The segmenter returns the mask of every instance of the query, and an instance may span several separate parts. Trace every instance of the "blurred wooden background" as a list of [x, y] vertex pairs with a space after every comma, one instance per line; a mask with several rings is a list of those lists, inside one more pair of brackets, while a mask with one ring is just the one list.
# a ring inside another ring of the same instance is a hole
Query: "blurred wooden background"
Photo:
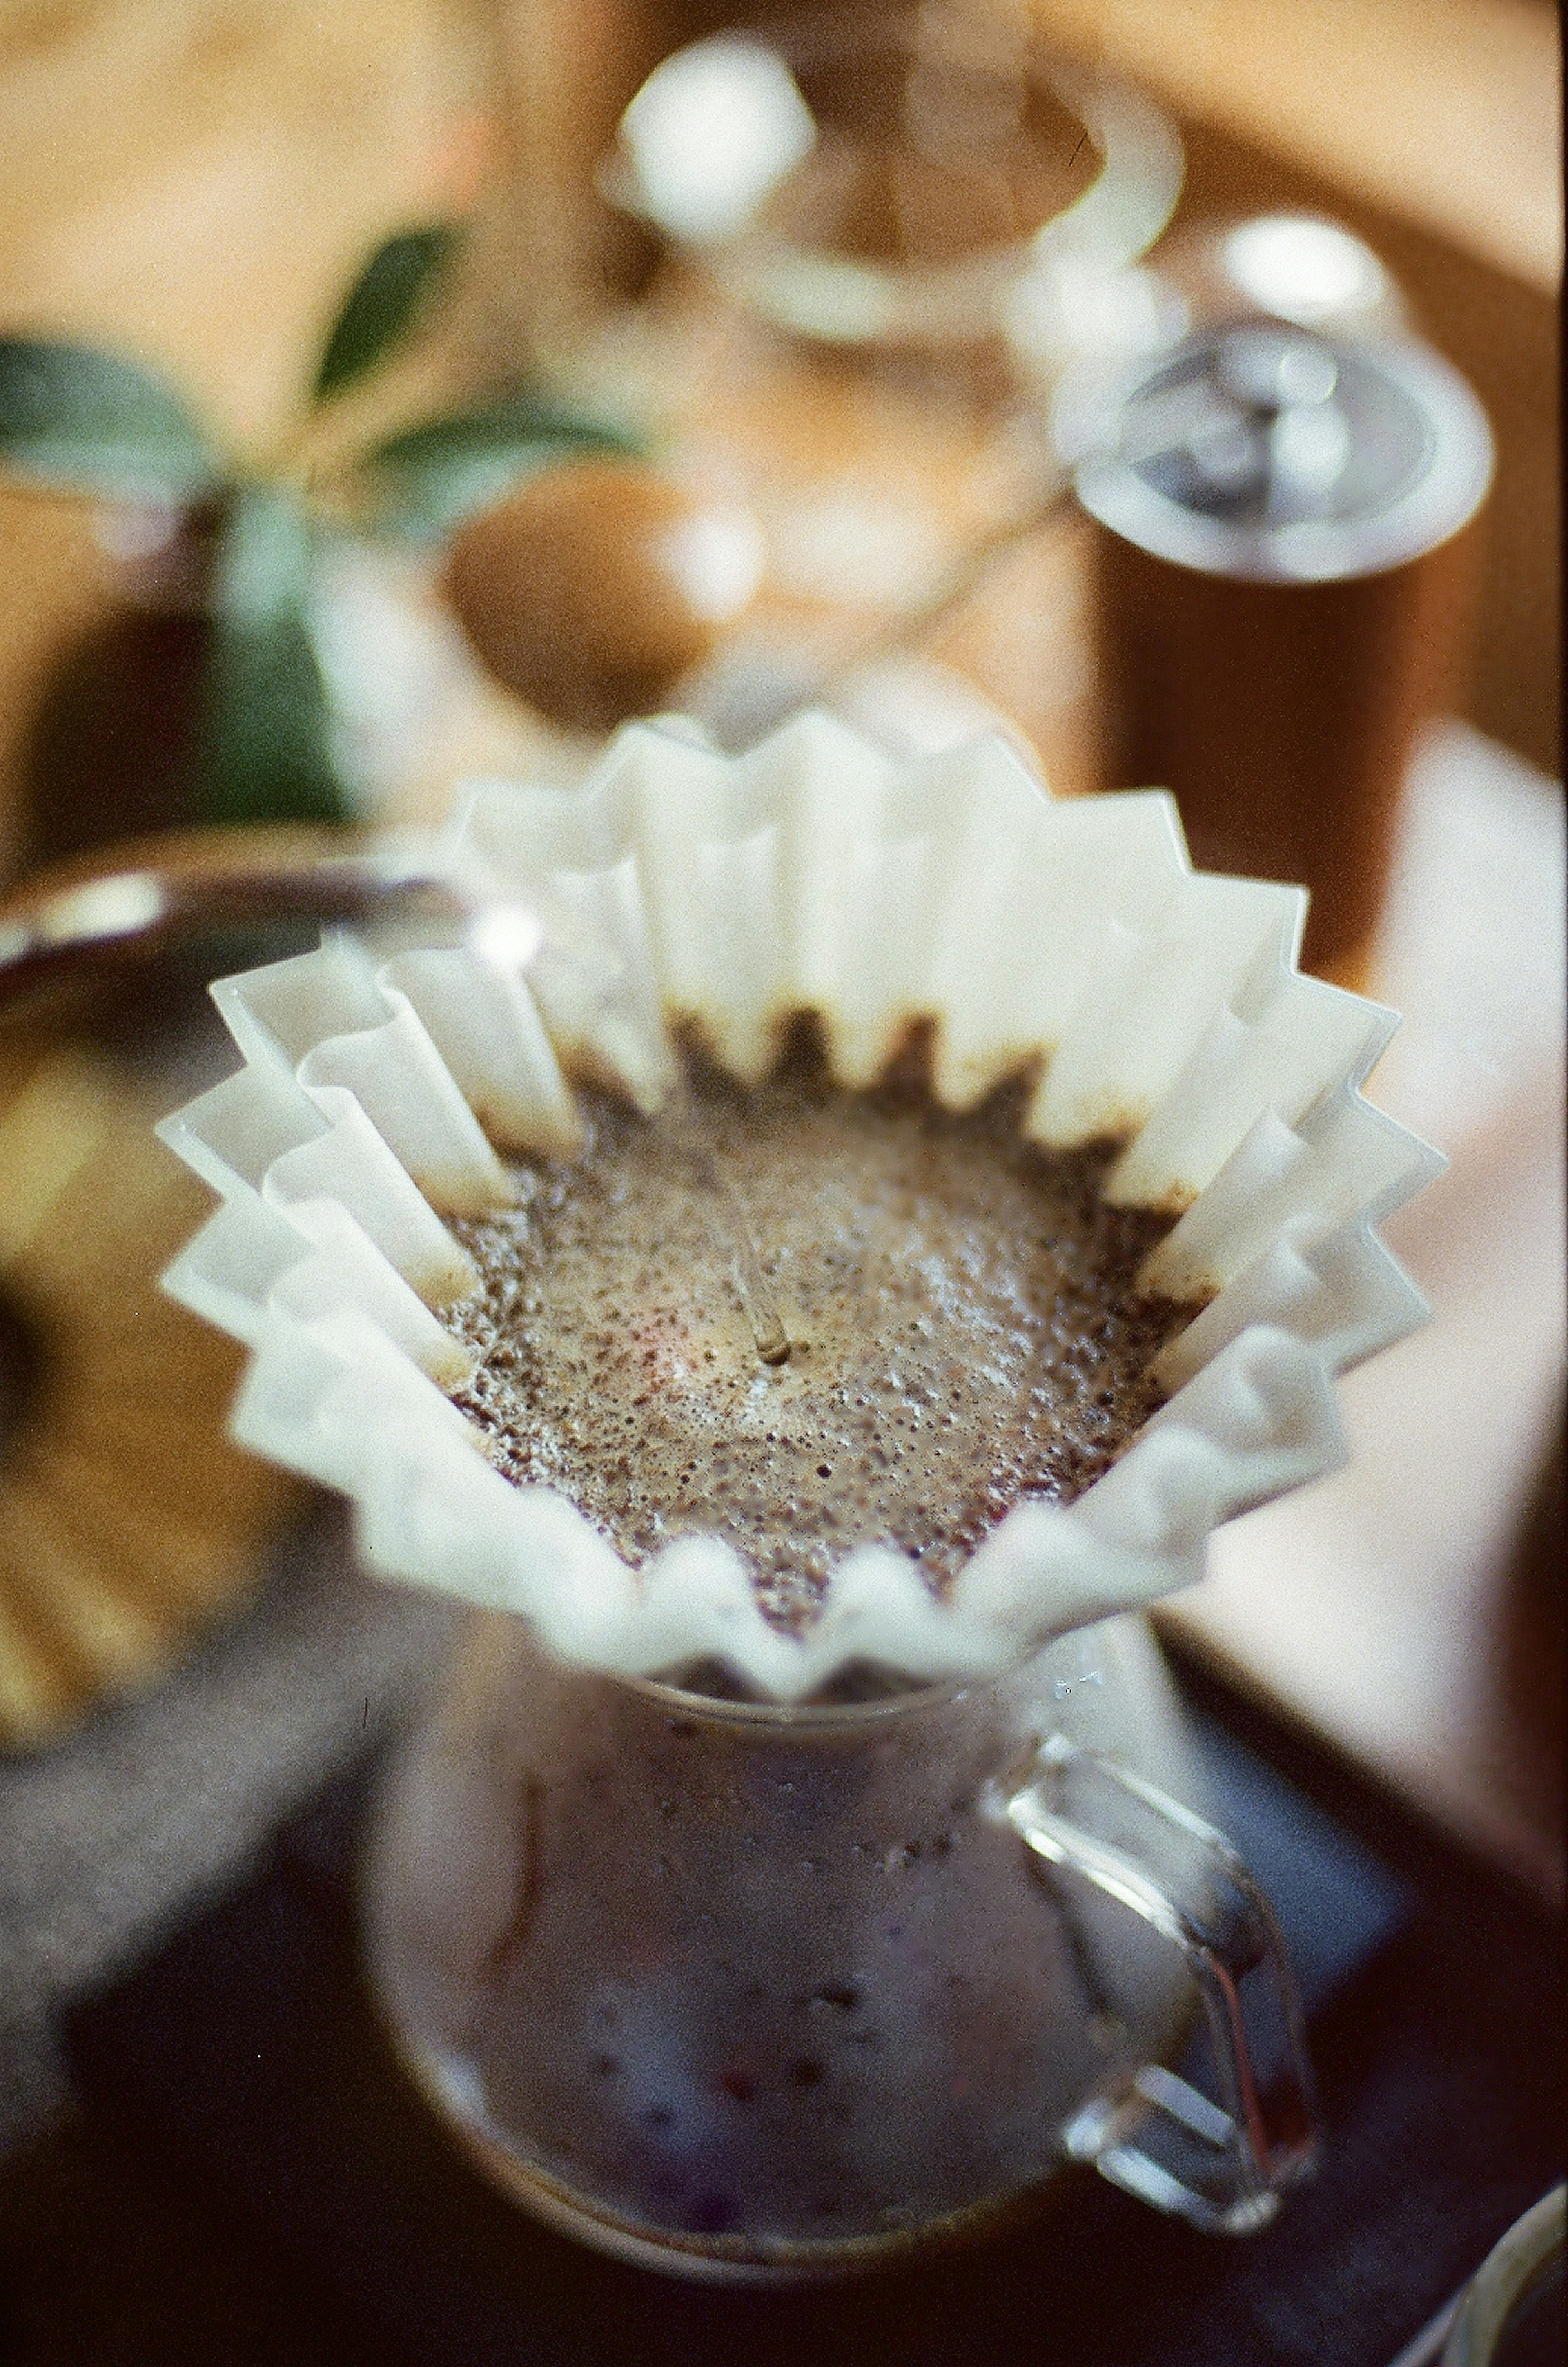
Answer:
[[[299, 0], [0, 0], [0, 327], [100, 340], [156, 363], [187, 391], [241, 454], [262, 455], [288, 432], [321, 335], [356, 265], [379, 235], [462, 201], [487, 146], [496, 186], [477, 247], [486, 301], [468, 324], [491, 366], [558, 340], [597, 289], [636, 279], [637, 240], [592, 194], [590, 173], [626, 98], [654, 58], [739, 9], [705, 0], [338, 0], [326, 11]], [[1470, 715], [1483, 729], [1550, 771], [1558, 765], [1557, 433], [1558, 83], [1556, 13], [1540, 0], [1031, 0], [1036, 18], [1066, 50], [1144, 79], [1181, 120], [1190, 176], [1179, 221], [1298, 203], [1336, 213], [1368, 238], [1404, 283], [1428, 334], [1468, 374], [1494, 418], [1499, 447]], [[28, 718], [59, 650], [119, 598], [119, 573], [80, 507], [31, 494], [0, 493], [0, 875], [15, 861], [14, 816]]]
[[[639, 285], [650, 250], [592, 191], [592, 170], [627, 99], [658, 56], [742, 10], [709, 0], [0, 0], [0, 331], [85, 338], [137, 355], [172, 377], [238, 456], [261, 463], [296, 429], [321, 340], [368, 249], [396, 229], [464, 208], [489, 166], [461, 300], [438, 347], [410, 366], [442, 378], [562, 352], [596, 306]], [[1562, 808], [1547, 786], [1460, 734], [1414, 799], [1387, 989], [1412, 1014], [1405, 1039], [1444, 1088], [1421, 1101], [1406, 1051], [1401, 1112], [1455, 1151], [1454, 1175], [1422, 1202], [1401, 1246], [1449, 1317], [1349, 1400], [1365, 1410], [1390, 1386], [1414, 1434], [1404, 1477], [1369, 1450], [1346, 1483], [1237, 1539], [1187, 1624], [1358, 1753], [1384, 1759], [1397, 1781], [1544, 1888], [1561, 1876], [1554, 1817], [1514, 1798], [1517, 1689], [1490, 1676], [1500, 1595], [1531, 1465], [1561, 1383], [1559, 1140], [1561, 913], [1546, 889]], [[1499, 439], [1469, 718], [1495, 740], [1552, 774], [1559, 760], [1558, 281], [1562, 241], [1557, 17], [1545, 0], [994, 0], [1024, 6], [1067, 51], [1145, 81], [1179, 119], [1190, 164], [1179, 229], [1209, 217], [1301, 206], [1338, 217], [1367, 239], [1404, 285], [1423, 328], [1477, 387]], [[126, 576], [86, 504], [0, 488], [0, 886], [17, 860], [17, 809], [38, 701], [64, 649], [125, 606]], [[1462, 1386], [1440, 1378], [1483, 1370], [1499, 1443], [1459, 1518], [1444, 1489], [1475, 1429]], [[1403, 1542], [1378, 1542], [1377, 1591], [1344, 1537], [1380, 1539], [1367, 1501]], [[1530, 1317], [1529, 1357], [1484, 1363], [1501, 1305], [1505, 1342]], [[1341, 1670], [1350, 1625], [1371, 1619], [1355, 1683]], [[1260, 1534], [1289, 1583], [1253, 1585]], [[124, 791], [104, 780], [106, 837]]]
[[[325, 10], [304, 0], [0, 0], [0, 329], [110, 345], [159, 368], [197, 406], [217, 437], [243, 459], [263, 461], [295, 425], [325, 333], [371, 248], [394, 229], [453, 212], [471, 192], [489, 26], [476, 12], [430, 0], [337, 0]], [[52, 662], [70, 641], [116, 608], [121, 577], [85, 504], [0, 491], [0, 878], [15, 855], [17, 806], [29, 719]]]
[[[1178, 230], [1208, 217], [1296, 207], [1330, 213], [1366, 238], [1406, 289], [1421, 327], [1474, 384], [1496, 430], [1500, 467], [1490, 507], [1470, 719], [1550, 773], [1560, 767], [1558, 288], [1562, 259], [1561, 93], [1557, 15], [1547, 0], [1017, 0], [1066, 54], [1143, 81], [1179, 119], [1189, 156]], [[566, 285], [636, 271], [629, 233], [591, 198], [582, 161], [606, 144], [621, 108], [658, 54], [746, 12], [716, 0], [512, 0], [503, 11], [513, 121], [527, 128], [524, 198]]]

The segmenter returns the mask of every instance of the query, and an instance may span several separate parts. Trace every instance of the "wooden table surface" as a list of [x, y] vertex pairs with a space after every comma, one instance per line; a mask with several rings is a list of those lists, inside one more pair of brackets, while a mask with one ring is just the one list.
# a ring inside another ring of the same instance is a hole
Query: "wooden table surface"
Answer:
[[1450, 1170], [1384, 1229], [1436, 1309], [1429, 1327], [1348, 1378], [1341, 1394], [1352, 1459], [1337, 1476], [1237, 1522], [1215, 1539], [1208, 1579], [1162, 1614], [1171, 1629], [1393, 1784], [1407, 1799], [1550, 1898], [1562, 1897], [1560, 1659], [1551, 1667], [1553, 1620], [1561, 1636], [1562, 1565], [1518, 1572], [1518, 1541], [1553, 1440], [1561, 1441], [1564, 1346], [1562, 798], [1559, 787], [1476, 733], [1455, 724], [1434, 735], [1411, 780], [1406, 832], [1371, 990], [1404, 1013], [1404, 1025], [1370, 1082], [1371, 1096], [1448, 1152]]

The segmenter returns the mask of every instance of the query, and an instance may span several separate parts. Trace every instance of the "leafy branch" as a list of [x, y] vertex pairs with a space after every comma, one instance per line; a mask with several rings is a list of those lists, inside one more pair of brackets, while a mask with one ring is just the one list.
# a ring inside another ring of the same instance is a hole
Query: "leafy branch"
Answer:
[[[319, 554], [334, 531], [320, 500], [350, 478], [361, 530], [402, 538], [438, 539], [539, 468], [578, 449], [630, 453], [639, 448], [626, 434], [536, 391], [508, 391], [386, 436], [308, 487], [295, 481], [285, 462], [259, 477], [226, 453], [176, 391], [135, 361], [78, 344], [0, 336], [0, 457], [17, 478], [59, 492], [201, 513], [214, 538], [209, 641], [192, 801], [199, 818], [232, 822], [273, 819], [349, 820], [353, 806], [333, 754], [333, 715], [310, 625], [311, 592]], [[317, 413], [380, 366], [426, 322], [461, 247], [461, 230], [446, 221], [404, 230], [377, 249], [347, 296], [321, 351], [310, 394]]]

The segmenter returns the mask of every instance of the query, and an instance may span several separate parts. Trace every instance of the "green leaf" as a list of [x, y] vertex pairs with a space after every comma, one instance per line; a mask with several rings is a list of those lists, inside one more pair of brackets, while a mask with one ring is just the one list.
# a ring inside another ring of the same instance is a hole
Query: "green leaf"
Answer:
[[462, 234], [457, 226], [442, 222], [395, 235], [376, 252], [346, 301], [324, 349], [314, 386], [314, 397], [319, 402], [362, 376], [411, 331], [434, 289], [434, 283], [458, 249]]
[[157, 378], [120, 357], [73, 345], [3, 336], [0, 340], [0, 454], [17, 470], [70, 489], [184, 502], [213, 489], [225, 471], [181, 399]]
[[205, 684], [198, 761], [198, 803], [203, 819], [234, 823], [277, 820], [348, 821], [353, 812], [332, 757], [331, 709], [309, 622], [311, 547], [307, 519], [286, 493], [258, 486], [237, 496], [224, 534], [216, 574], [212, 648]]
[[600, 451], [638, 458], [647, 447], [628, 431], [537, 394], [522, 392], [501, 397], [470, 410], [425, 422], [386, 441], [368, 453], [366, 465], [378, 483], [385, 504], [382, 524], [389, 529], [421, 537], [439, 537], [468, 515], [496, 502], [524, 476], [574, 451]]
[[310, 593], [313, 548], [310, 525], [298, 501], [284, 488], [262, 481], [237, 490], [222, 527], [213, 568], [211, 597], [217, 621], [236, 629], [265, 629], [287, 616], [302, 613]]

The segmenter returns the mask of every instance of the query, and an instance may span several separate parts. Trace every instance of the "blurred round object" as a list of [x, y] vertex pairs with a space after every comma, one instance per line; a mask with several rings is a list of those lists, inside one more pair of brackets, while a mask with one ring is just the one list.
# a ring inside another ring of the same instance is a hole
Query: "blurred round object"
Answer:
[[35, 1749], [60, 1738], [97, 1702], [148, 1687], [188, 1648], [195, 1636], [254, 1590], [272, 1526], [297, 1497], [296, 1486], [229, 1443], [224, 1413], [237, 1379], [241, 1353], [163, 1295], [157, 1277], [208, 1209], [205, 1196], [152, 1134], [175, 1095], [72, 1028], [8, 1023], [0, 1033], [0, 1750]]
[[1020, 23], [970, 6], [931, 5], [913, 9], [829, 10], [718, 36], [667, 58], [632, 101], [604, 177], [609, 194], [692, 255], [735, 303], [784, 331], [830, 345], [946, 346], [1018, 332], [1038, 354], [1072, 340], [1077, 301], [1146, 250], [1168, 221], [1181, 185], [1181, 146], [1168, 119], [1145, 96], [1054, 58]]
[[66, 638], [55, 638], [18, 740], [17, 868], [40, 868], [130, 836], [187, 826], [199, 819], [197, 776], [202, 686], [213, 647], [209, 610], [216, 520], [212, 509], [151, 501], [105, 504], [84, 513], [94, 555], [81, 569], [111, 602]]
[[773, 190], [801, 164], [816, 144], [818, 129], [784, 58], [754, 35], [718, 35], [678, 50], [656, 67], [626, 110], [619, 128], [617, 152], [605, 176], [625, 210], [637, 211], [678, 243], [700, 246], [743, 230]]
[[1490, 484], [1494, 447], [1483, 410], [1460, 374], [1414, 341], [1347, 344], [1280, 321], [1253, 318], [1200, 331], [1150, 367], [1062, 390], [1055, 417], [1082, 507], [1096, 523], [1092, 554], [1108, 786], [1157, 784], [1175, 792], [1194, 863], [1207, 870], [1300, 882], [1313, 891], [1303, 960], [1348, 985], [1363, 980], [1388, 878], [1404, 779], [1420, 728], [1454, 700], [1473, 599], [1474, 519]]
[[1442, 2353], [1439, 2367], [1561, 2367], [1568, 2327], [1565, 2301], [1565, 2188], [1560, 2184], [1517, 2221], [1498, 2242], [1472, 2283]]
[[321, 555], [313, 625], [315, 645], [334, 716], [334, 757], [356, 812], [383, 826], [439, 827], [460, 785], [476, 777], [548, 778], [567, 787], [589, 770], [602, 744], [596, 734], [559, 728], [506, 691], [479, 658], [443, 588], [446, 552], [344, 538]]
[[761, 538], [749, 511], [702, 498], [674, 480], [637, 463], [591, 459], [543, 470], [505, 501], [471, 520], [455, 538], [446, 571], [446, 589], [476, 651], [495, 679], [552, 720], [580, 730], [604, 730], [633, 716], [659, 711], [678, 682], [708, 653], [722, 629], [748, 608], [763, 572]]
[[1277, 321], [1345, 343], [1375, 342], [1406, 335], [1411, 326], [1402, 291], [1380, 258], [1365, 242], [1331, 219], [1303, 212], [1281, 212], [1199, 224], [1168, 239], [1159, 253], [1159, 273], [1182, 311], [1181, 331], [1260, 319]]
[[1402, 299], [1384, 266], [1366, 243], [1333, 221], [1309, 215], [1280, 214], [1253, 218], [1220, 233], [1216, 241], [1217, 261], [1225, 278], [1260, 312], [1340, 337], [1393, 333], [1404, 325]]
[[1076, 258], [1060, 258], [1044, 264], [1023, 277], [1010, 293], [1003, 312], [1010, 353], [1026, 379], [1046, 395], [1068, 368], [1091, 363], [1098, 367], [1122, 365], [1177, 344], [1189, 326], [1190, 312], [1183, 300], [1157, 270], [1140, 265], [1104, 273]]
[[20, 853], [25, 868], [53, 864], [130, 835], [185, 826], [195, 821], [195, 772], [201, 685], [210, 653], [211, 628], [201, 614], [137, 608], [95, 622], [56, 656], [46, 677], [25, 741]]
[[1412, 341], [1373, 347], [1351, 345], [1281, 323], [1254, 321], [1204, 331], [1129, 376], [1085, 375], [1063, 389], [1054, 417], [1058, 447], [1076, 469], [1078, 498], [1089, 514], [1125, 540], [1187, 570], [1261, 583], [1329, 583], [1394, 569], [1448, 540], [1475, 514], [1490, 488], [1495, 451], [1487, 416], [1465, 379], [1438, 356]]

